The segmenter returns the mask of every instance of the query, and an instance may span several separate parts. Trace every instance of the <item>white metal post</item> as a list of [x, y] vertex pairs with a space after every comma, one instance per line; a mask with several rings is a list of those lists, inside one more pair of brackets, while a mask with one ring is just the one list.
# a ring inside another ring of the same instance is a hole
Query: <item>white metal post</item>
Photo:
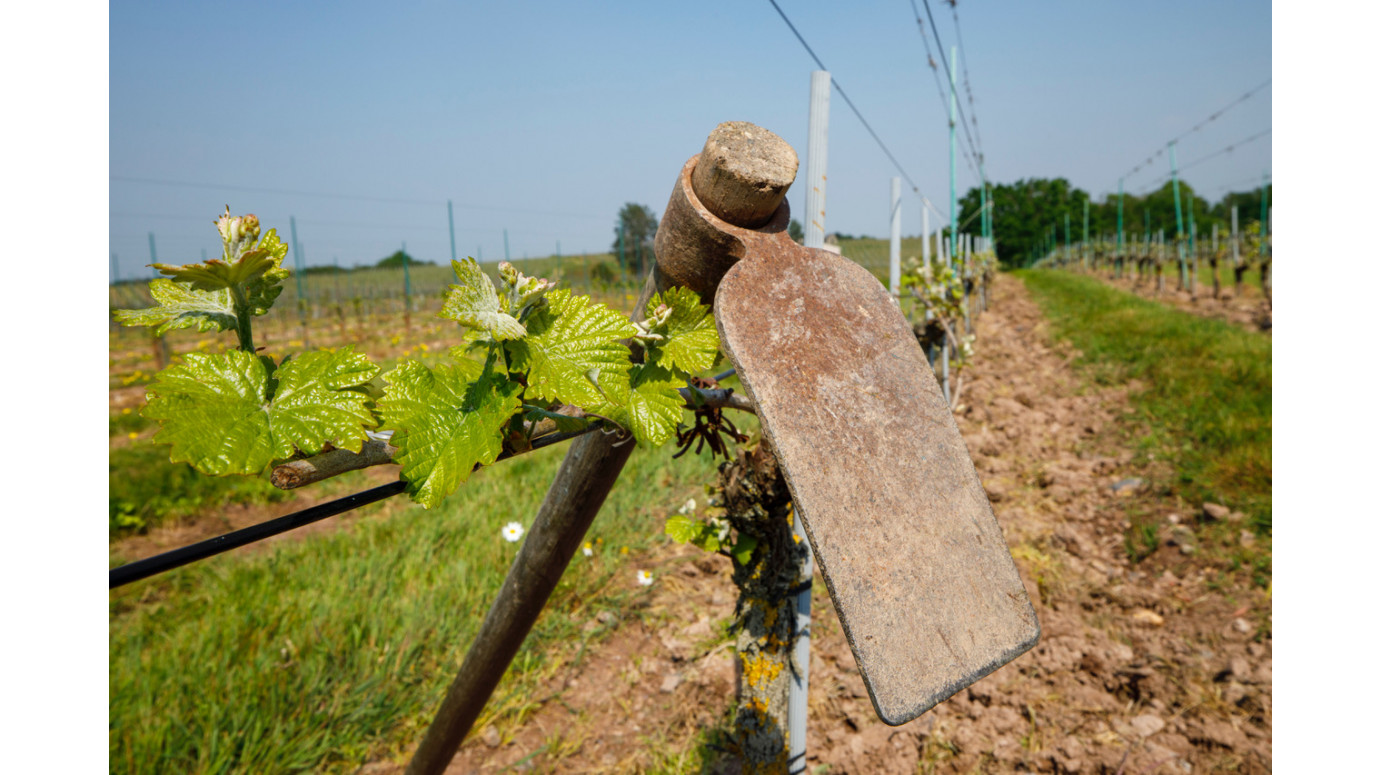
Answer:
[[900, 292], [901, 222], [901, 182], [899, 177], [892, 177], [891, 182], [891, 212], [890, 260], [889, 289], [894, 298], [899, 298]]
[[[811, 73], [806, 160], [807, 177], [805, 247], [822, 248], [824, 235], [829, 101], [832, 78], [827, 71], [815, 71]], [[806, 586], [795, 598], [797, 636], [793, 651], [796, 672], [791, 676], [788, 691], [787, 725], [788, 729], [788, 768], [790, 772], [804, 771], [807, 727], [812, 597], [810, 587]], [[808, 582], [813, 576], [813, 555], [797, 512], [793, 520], [793, 531], [797, 541], [807, 549], [801, 572], [804, 581]]]
[[828, 71], [815, 71], [811, 73], [806, 160], [807, 187], [805, 194], [805, 213], [806, 217], [804, 243], [805, 247], [822, 248], [824, 244], [825, 200], [828, 130], [828, 120], [831, 79]]
[[921, 247], [922, 263], [928, 266], [930, 259], [930, 252], [929, 245], [930, 241], [929, 218], [929, 211], [924, 202], [922, 202], [921, 210], [922, 214], [922, 238]]
[[1233, 267], [1239, 265], [1238, 217], [1238, 210], [1236, 205], [1232, 205], [1231, 216], [1232, 231], [1231, 235], [1232, 255]]

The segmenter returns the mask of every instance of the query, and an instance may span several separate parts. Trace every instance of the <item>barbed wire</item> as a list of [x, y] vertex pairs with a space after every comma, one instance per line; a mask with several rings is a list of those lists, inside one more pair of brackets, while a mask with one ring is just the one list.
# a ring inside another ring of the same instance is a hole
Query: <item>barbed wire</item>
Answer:
[[966, 46], [963, 40], [957, 12], [957, 0], [948, 0], [951, 6], [962, 67], [964, 84], [972, 114], [971, 122], [977, 142], [978, 159], [985, 164], [985, 154], [979, 129], [976, 111], [975, 100], [972, 92], [968, 64], [966, 60]]
[[838, 81], [815, 53], [775, 0], [768, 0], [820, 69], [831, 73], [830, 79], [833, 87], [837, 91], [880, 147], [896, 168], [910, 185], [913, 192], [923, 197], [919, 187], [904, 169], [846, 93]]
[[1191, 134], [1200, 130], [1208, 124], [1216, 120], [1233, 107], [1243, 102], [1273, 82], [1271, 78], [1258, 85], [1223, 107], [1214, 112], [1185, 132], [1171, 139], [1165, 143], [1143, 162], [1139, 163], [1128, 172], [1121, 176], [1123, 179], [1131, 177], [1143, 169], [1153, 164], [1171, 144], [1175, 143]]
[[[1268, 128], [1242, 140], [1237, 141], [1207, 155], [1181, 166], [1177, 171], [1179, 173], [1226, 153], [1232, 152], [1239, 147], [1271, 134], [1273, 128]], [[1173, 177], [1175, 172], [1171, 171], [1148, 184], [1139, 191], [1138, 195], [1150, 191]]]
[[[948, 59], [943, 56], [944, 47], [938, 33], [937, 27], [928, 0], [923, 0], [927, 17], [930, 21], [930, 32], [934, 37], [941, 53], [940, 60], [951, 85], [956, 83], [956, 79], [950, 68]], [[968, 120], [963, 110], [961, 101], [954, 100], [954, 105], [957, 109], [964, 135], [973, 154], [980, 157], [968, 129]], [[973, 170], [980, 182], [985, 183], [985, 178], [983, 174], [981, 165], [977, 165], [977, 169]], [[974, 163], [969, 159], [970, 168]]]

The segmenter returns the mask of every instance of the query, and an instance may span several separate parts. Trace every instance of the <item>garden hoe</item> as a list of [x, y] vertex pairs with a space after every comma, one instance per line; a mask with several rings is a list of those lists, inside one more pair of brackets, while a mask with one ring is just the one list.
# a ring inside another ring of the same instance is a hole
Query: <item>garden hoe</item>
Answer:
[[[877, 713], [889, 725], [905, 723], [1029, 649], [1039, 636], [1039, 625], [940, 387], [898, 305], [865, 269], [830, 252], [798, 246], [788, 237], [789, 207], [784, 198], [798, 168], [796, 153], [778, 136], [746, 122], [722, 123], [681, 171], [655, 239], [657, 263], [633, 315], [639, 320], [651, 293], [679, 285], [693, 289], [713, 307], [723, 346], [756, 407], [765, 435], [774, 448]], [[593, 433], [575, 439], [495, 600], [408, 767], [408, 775], [432, 775], [445, 770], [543, 608], [634, 447], [615, 436]]]
[[679, 285], [696, 290], [713, 309], [723, 346], [756, 409], [764, 433], [777, 457], [878, 716], [891, 726], [906, 723], [1031, 648], [1041, 633], [1034, 612], [948, 405], [906, 318], [878, 280], [856, 263], [827, 251], [800, 246], [788, 236], [789, 208], [784, 196], [798, 169], [796, 153], [778, 136], [744, 121], [716, 127], [701, 153], [684, 164], [655, 238], [657, 288]]

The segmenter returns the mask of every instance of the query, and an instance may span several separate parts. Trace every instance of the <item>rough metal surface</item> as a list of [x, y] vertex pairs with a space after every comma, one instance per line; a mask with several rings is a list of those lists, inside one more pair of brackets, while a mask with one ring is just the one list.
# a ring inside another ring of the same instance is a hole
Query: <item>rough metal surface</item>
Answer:
[[1029, 649], [1039, 637], [1039, 624], [948, 406], [906, 319], [880, 283], [857, 264], [825, 251], [800, 247], [785, 234], [790, 209], [784, 200], [768, 225], [756, 230], [737, 227], [718, 218], [699, 201], [691, 184], [698, 155], [683, 167], [657, 234], [658, 284], [673, 281], [712, 299], [723, 344], [758, 412], [765, 434], [773, 445], [877, 713], [889, 725], [905, 723]]
[[1039, 625], [961, 436], [907, 321], [878, 281], [857, 264], [825, 251], [802, 248], [780, 234], [751, 234], [744, 239], [744, 258], [731, 268], [718, 287], [715, 309], [722, 341], [761, 417], [763, 429], [775, 449], [877, 713], [888, 724], [905, 723], [1029, 649], [1039, 637]]

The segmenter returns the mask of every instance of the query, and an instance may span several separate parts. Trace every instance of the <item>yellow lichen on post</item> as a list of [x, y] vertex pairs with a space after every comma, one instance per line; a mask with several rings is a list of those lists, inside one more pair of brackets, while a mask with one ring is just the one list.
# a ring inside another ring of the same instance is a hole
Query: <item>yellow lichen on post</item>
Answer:
[[737, 628], [738, 705], [729, 748], [742, 757], [743, 773], [786, 773], [789, 744], [786, 718], [789, 688], [794, 669], [791, 660], [796, 635], [789, 591], [801, 583], [805, 548], [792, 539], [791, 503], [788, 489], [772, 452], [761, 444], [720, 469], [720, 487], [726, 519], [736, 531], [739, 541], [748, 536], [756, 542], [749, 557], [735, 557], [733, 579], [739, 590]]

